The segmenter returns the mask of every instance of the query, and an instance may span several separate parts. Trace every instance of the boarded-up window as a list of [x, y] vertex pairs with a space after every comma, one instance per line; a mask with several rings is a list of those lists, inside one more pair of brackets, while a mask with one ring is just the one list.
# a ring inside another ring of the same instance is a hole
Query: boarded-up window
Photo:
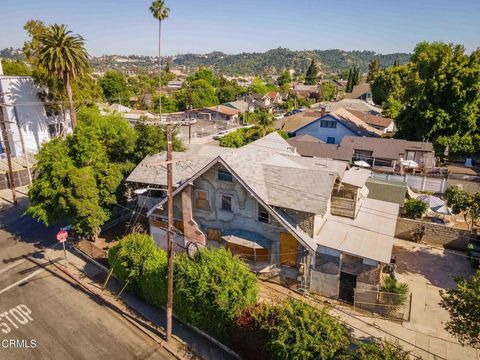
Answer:
[[196, 193], [196, 201], [195, 206], [198, 210], [199, 209], [209, 210], [210, 208], [208, 200], [208, 195], [207, 191], [201, 190], [197, 190]]
[[208, 228], [207, 231], [207, 239], [210, 240], [220, 241], [221, 237], [221, 231], [218, 229], [212, 228]]

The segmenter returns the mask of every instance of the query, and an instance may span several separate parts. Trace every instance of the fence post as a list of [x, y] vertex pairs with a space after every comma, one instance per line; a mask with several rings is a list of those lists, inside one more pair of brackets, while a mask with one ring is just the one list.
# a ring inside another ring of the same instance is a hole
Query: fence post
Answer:
[[446, 182], [446, 178], [444, 178], [446, 177], [442, 178], [441, 185], [441, 193], [444, 193], [445, 191]]
[[425, 191], [426, 179], [426, 175], [424, 175], [422, 179], [421, 186], [421, 191]]
[[409, 306], [408, 316], [408, 320], [406, 320], [410, 322], [411, 317], [412, 305], [412, 293], [410, 293]]

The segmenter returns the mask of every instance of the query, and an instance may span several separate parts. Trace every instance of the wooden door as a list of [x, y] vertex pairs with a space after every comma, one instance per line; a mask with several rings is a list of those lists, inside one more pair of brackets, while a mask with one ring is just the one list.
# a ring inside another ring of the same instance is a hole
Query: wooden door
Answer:
[[280, 264], [287, 266], [296, 267], [297, 263], [298, 247], [298, 242], [295, 237], [288, 233], [280, 233]]
[[354, 294], [356, 286], [356, 282], [357, 278], [356, 276], [348, 273], [342, 272], [340, 274], [339, 295], [339, 299], [352, 304], [354, 303]]

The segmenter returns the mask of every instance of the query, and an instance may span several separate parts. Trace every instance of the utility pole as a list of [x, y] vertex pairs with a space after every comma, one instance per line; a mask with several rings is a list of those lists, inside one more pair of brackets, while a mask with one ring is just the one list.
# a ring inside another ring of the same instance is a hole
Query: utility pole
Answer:
[[13, 174], [13, 170], [11, 156], [10, 146], [8, 132], [7, 130], [3, 113], [3, 109], [0, 105], [0, 123], [5, 150], [7, 157], [8, 166], [9, 172], [9, 177], [10, 187], [12, 192], [12, 196], [13, 204], [17, 206], [17, 201], [15, 187], [15, 182]]
[[167, 202], [168, 206], [167, 209], [168, 213], [167, 230], [167, 254], [168, 258], [167, 267], [167, 298], [166, 321], [166, 339], [168, 343], [171, 340], [172, 328], [173, 302], [173, 247], [173, 231], [172, 233], [173, 225], [173, 178], [172, 155], [172, 131], [171, 124], [167, 123], [166, 127], [167, 139]]

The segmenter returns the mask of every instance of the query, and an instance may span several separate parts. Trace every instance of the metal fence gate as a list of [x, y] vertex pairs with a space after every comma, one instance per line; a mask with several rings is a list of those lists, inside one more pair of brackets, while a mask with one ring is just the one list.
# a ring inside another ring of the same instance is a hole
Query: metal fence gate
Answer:
[[354, 306], [355, 310], [364, 310], [381, 316], [388, 319], [404, 321], [409, 321], [411, 315], [412, 293], [409, 293], [402, 295], [395, 293], [391, 293], [373, 290], [369, 290], [355, 289], [354, 294]]

